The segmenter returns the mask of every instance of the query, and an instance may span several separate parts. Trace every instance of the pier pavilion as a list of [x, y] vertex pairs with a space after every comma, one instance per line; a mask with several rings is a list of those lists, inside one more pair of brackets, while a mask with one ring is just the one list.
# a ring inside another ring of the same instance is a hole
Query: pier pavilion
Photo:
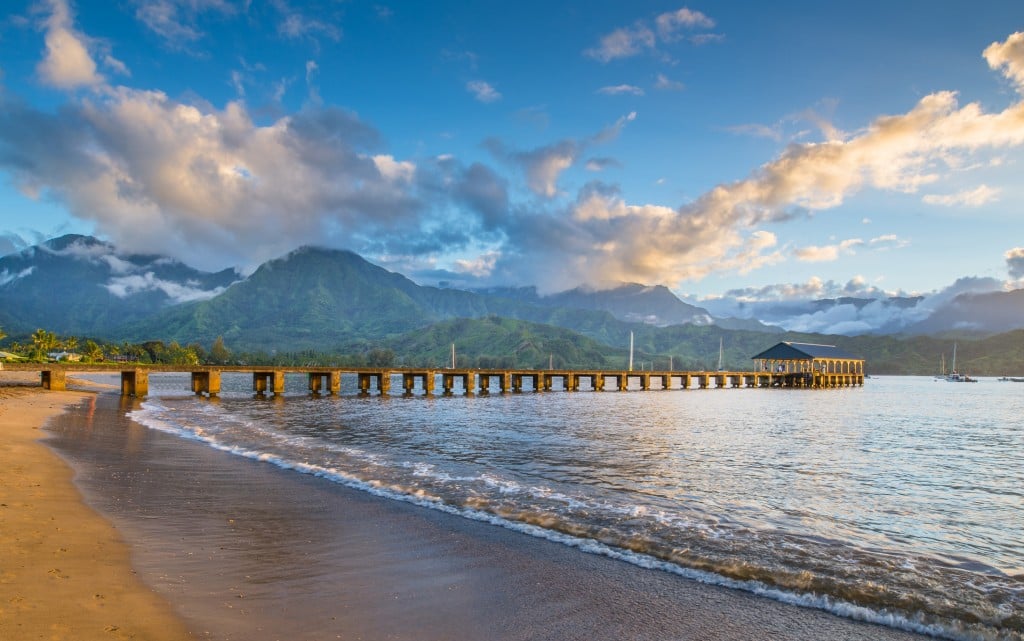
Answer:
[[805, 387], [820, 388], [864, 385], [864, 359], [852, 355], [832, 345], [790, 342], [778, 342], [778, 344], [752, 357], [758, 371], [771, 372], [774, 384], [785, 387]]

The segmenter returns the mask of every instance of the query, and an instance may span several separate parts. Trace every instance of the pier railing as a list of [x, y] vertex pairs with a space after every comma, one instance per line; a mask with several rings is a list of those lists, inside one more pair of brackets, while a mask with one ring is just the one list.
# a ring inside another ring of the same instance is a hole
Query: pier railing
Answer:
[[776, 373], [765, 371], [640, 371], [581, 369], [537, 370], [523, 369], [369, 368], [250, 366], [208, 366], [53, 363], [6, 363], [5, 371], [39, 371], [41, 387], [52, 390], [66, 390], [68, 374], [94, 372], [120, 373], [121, 395], [142, 397], [148, 394], [150, 373], [188, 373], [191, 378], [191, 389], [194, 393], [215, 396], [221, 393], [221, 376], [225, 373], [251, 373], [254, 394], [283, 394], [285, 374], [295, 373], [307, 375], [309, 391], [314, 394], [340, 394], [342, 375], [355, 376], [359, 394], [390, 394], [393, 380], [401, 380], [403, 394], [434, 394], [439, 381], [442, 394], [489, 394], [495, 385], [499, 393], [518, 393], [528, 390], [544, 392], [558, 389], [573, 392], [583, 389], [628, 391], [632, 382], [640, 390], [751, 388], [810, 388], [823, 389], [864, 385], [864, 374], [811, 372], [801, 373]]

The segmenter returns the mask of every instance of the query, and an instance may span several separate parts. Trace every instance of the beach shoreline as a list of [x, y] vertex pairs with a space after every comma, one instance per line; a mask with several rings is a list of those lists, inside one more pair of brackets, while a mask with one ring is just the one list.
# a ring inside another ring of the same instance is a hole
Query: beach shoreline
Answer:
[[[375, 496], [320, 479], [229, 454], [141, 426], [124, 416], [139, 403], [110, 394], [58, 393], [22, 389], [16, 393], [57, 412], [68, 410], [50, 420], [46, 445], [78, 472], [73, 485], [70, 474], [48, 481], [72, 488], [80, 508], [86, 505], [131, 546], [129, 571], [138, 572], [137, 591], [155, 599], [172, 621], [156, 630], [164, 636], [137, 635], [133, 638], [281, 639], [448, 639], [452, 641], [482, 639], [853, 639], [908, 640], [925, 638], [639, 567], [491, 525]], [[105, 565], [109, 556], [126, 560], [128, 552], [106, 549], [91, 560]]]
[[45, 392], [35, 386], [35, 380], [5, 372], [0, 387], [0, 469], [0, 548], [5, 552], [0, 571], [0, 639], [74, 639], [82, 641], [120, 639], [178, 640], [192, 637], [167, 603], [139, 580], [130, 561], [130, 548], [107, 520], [87, 506], [73, 482], [73, 470], [42, 442], [48, 435], [41, 429], [51, 419], [84, 402], [94, 402], [95, 394], [81, 391]]

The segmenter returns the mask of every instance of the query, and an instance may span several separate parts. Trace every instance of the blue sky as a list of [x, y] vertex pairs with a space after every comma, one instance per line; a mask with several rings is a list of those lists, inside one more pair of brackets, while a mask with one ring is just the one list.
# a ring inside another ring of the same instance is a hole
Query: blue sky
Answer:
[[67, 232], [95, 234], [128, 251], [168, 254], [200, 268], [252, 267], [306, 243], [346, 248], [428, 285], [534, 284], [547, 291], [625, 281], [667, 285], [683, 297], [728, 311], [741, 302], [1020, 288], [1024, 283], [1024, 103], [1024, 9], [1018, 1], [960, 2], [475, 2], [299, 2], [295, 0], [118, 0], [5, 2], [0, 29], [0, 252]]

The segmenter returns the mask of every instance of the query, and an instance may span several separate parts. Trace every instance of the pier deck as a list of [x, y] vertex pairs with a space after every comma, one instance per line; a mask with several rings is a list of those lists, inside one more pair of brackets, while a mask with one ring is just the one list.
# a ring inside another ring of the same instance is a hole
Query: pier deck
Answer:
[[377, 368], [246, 366], [208, 366], [53, 363], [3, 363], [5, 371], [39, 371], [41, 387], [52, 390], [66, 390], [68, 374], [94, 372], [120, 373], [122, 395], [142, 397], [148, 395], [148, 378], [153, 373], [186, 373], [191, 375], [191, 388], [194, 393], [215, 396], [221, 392], [221, 376], [225, 373], [248, 373], [252, 375], [252, 389], [255, 394], [283, 394], [285, 373], [306, 374], [310, 393], [340, 394], [342, 376], [356, 376], [359, 394], [390, 394], [393, 380], [400, 380], [404, 394], [433, 394], [440, 387], [443, 394], [519, 393], [527, 390], [541, 392], [557, 390], [572, 392], [580, 391], [629, 390], [631, 382], [641, 391], [738, 388], [806, 388], [823, 389], [864, 385], [863, 373], [736, 371], [641, 371], [584, 369], [572, 370], [404, 368]]

